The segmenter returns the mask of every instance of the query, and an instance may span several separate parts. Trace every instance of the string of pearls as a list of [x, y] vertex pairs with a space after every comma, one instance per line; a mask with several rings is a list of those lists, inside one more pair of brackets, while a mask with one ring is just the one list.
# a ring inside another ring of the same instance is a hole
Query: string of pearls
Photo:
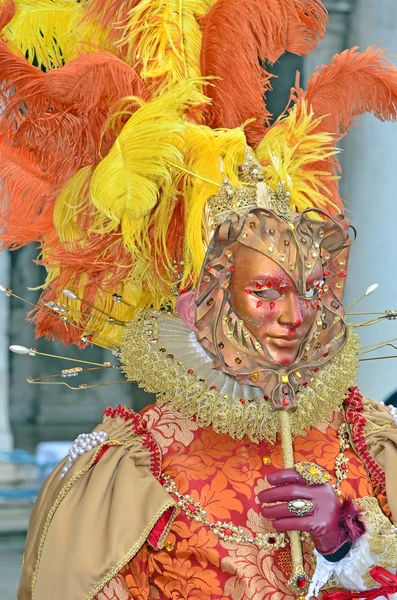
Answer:
[[84, 433], [79, 435], [74, 442], [68, 453], [67, 461], [62, 471], [61, 478], [63, 478], [72, 466], [76, 459], [81, 455], [93, 449], [93, 448], [106, 441], [108, 437], [108, 433], [103, 431], [99, 431], [97, 432], [93, 432], [88, 434]]

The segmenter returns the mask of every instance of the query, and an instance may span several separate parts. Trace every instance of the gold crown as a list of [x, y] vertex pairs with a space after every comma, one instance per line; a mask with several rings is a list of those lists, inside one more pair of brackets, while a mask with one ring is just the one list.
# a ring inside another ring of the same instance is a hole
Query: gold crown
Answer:
[[262, 166], [257, 160], [251, 149], [247, 147], [245, 153], [245, 159], [243, 164], [239, 169], [238, 177], [241, 185], [235, 184], [224, 178], [217, 194], [210, 197], [207, 202], [209, 225], [214, 229], [227, 220], [234, 214], [241, 216], [256, 208], [265, 208], [274, 212], [284, 220], [291, 223], [292, 218], [289, 200], [290, 194], [286, 187], [285, 182], [280, 182], [275, 190], [271, 190], [264, 181], [264, 170]]

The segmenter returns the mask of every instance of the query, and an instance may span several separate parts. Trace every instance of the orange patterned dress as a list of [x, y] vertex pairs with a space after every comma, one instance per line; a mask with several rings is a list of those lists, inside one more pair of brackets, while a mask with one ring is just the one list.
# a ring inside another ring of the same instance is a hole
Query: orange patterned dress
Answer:
[[[274, 470], [283, 468], [280, 440], [273, 445], [265, 441], [257, 444], [247, 438], [236, 440], [226, 434], [216, 433], [212, 427], [199, 427], [194, 419], [187, 419], [164, 406], [152, 406], [144, 412], [143, 419], [162, 452], [162, 472], [173, 481], [179, 494], [199, 503], [206, 512], [206, 517], [209, 523], [232, 523], [249, 536], [264, 535], [267, 542], [262, 549], [251, 543], [227, 541], [212, 531], [209, 524], [194, 520], [188, 510], [181, 509], [173, 523], [163, 551], [155, 551], [147, 542], [138, 554], [98, 596], [96, 600], [208, 600], [297, 600], [286, 584], [291, 572], [291, 558], [288, 544], [275, 550], [268, 547], [276, 539], [270, 523], [261, 517], [257, 494], [268, 486], [266, 476]], [[339, 452], [338, 429], [343, 421], [341, 412], [334, 412], [329, 423], [309, 430], [306, 436], [296, 437], [294, 444], [297, 460], [314, 462], [330, 471], [334, 477], [335, 460]], [[373, 488], [363, 463], [351, 448], [345, 453], [349, 461], [349, 475], [341, 486], [341, 492], [353, 498], [373, 496]], [[309, 573], [314, 571], [313, 546], [308, 538], [303, 544], [306, 568]], [[133, 497], [130, 506], [133, 512]]]

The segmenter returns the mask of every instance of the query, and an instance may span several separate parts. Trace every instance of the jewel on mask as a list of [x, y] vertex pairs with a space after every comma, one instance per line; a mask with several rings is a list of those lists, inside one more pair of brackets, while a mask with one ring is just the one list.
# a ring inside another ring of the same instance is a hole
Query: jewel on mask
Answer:
[[271, 254], [273, 252], [275, 247], [273, 246], [269, 246], [268, 250]]
[[205, 276], [204, 278], [204, 282], [208, 283], [209, 281], [210, 283], [210, 278], [209, 276]]
[[257, 281], [255, 285], [256, 289], [261, 289], [262, 287], [262, 285], [258, 282]]
[[232, 253], [231, 251], [227, 251], [226, 254], [227, 257], [230, 258], [232, 257]]
[[235, 361], [237, 364], [241, 364], [242, 360], [238, 357], [237, 358], [236, 356]]
[[245, 402], [245, 399], [242, 399], [241, 397], [240, 402], [242, 404], [246, 403]]
[[318, 306], [318, 301], [313, 301], [312, 304], [313, 308], [317, 308]]
[[215, 299], [211, 298], [207, 301], [207, 306], [212, 306], [214, 304], [214, 300]]
[[327, 271], [324, 271], [324, 276], [326, 277], [330, 275], [330, 271], [329, 270], [325, 270]]
[[269, 305], [271, 311], [275, 306], [275, 302], [273, 301], [271, 301]]
[[246, 290], [245, 288], [245, 292], [248, 294], [252, 294], [252, 292], [253, 290], [247, 288]]
[[287, 287], [286, 284], [280, 284], [279, 289], [280, 292], [283, 292], [286, 288]]
[[289, 400], [286, 398], [284, 398], [282, 402], [283, 406], [288, 406], [289, 404]]
[[210, 390], [214, 390], [217, 389], [217, 386], [214, 385], [210, 387]]
[[347, 273], [345, 272], [339, 272], [338, 276], [339, 275], [341, 277], [346, 277], [347, 275]]
[[250, 222], [249, 226], [250, 226], [251, 229], [255, 228], [256, 226], [255, 222]]
[[223, 342], [219, 342], [218, 345], [219, 348], [222, 349], [224, 348], [224, 344]]
[[272, 288], [272, 284], [270, 280], [268, 282], [267, 280], [266, 287], [267, 288], [269, 289]]
[[236, 266], [232, 265], [230, 266], [229, 267], [229, 271], [233, 272], [235, 271], [235, 267]]
[[263, 303], [260, 301], [259, 300], [256, 304], [256, 306], [257, 308], [261, 307]]
[[269, 233], [270, 235], [274, 235], [275, 233], [275, 229], [271, 228], [273, 229], [269, 229]]
[[336, 300], [332, 300], [330, 304], [331, 306], [332, 307], [338, 309], [340, 306], [340, 302]]
[[308, 308], [309, 306], [309, 302], [307, 301], [305, 301], [305, 308]]
[[251, 375], [251, 380], [254, 382], [258, 381], [259, 377], [259, 373], [255, 372]]
[[280, 256], [280, 261], [283, 262], [285, 261], [286, 257], [284, 254]]

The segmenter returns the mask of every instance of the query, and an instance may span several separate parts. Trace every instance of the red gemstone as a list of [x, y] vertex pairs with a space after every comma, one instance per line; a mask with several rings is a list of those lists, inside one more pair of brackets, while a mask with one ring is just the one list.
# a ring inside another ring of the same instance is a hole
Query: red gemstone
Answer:
[[262, 285], [258, 282], [257, 281], [255, 285], [256, 289], [261, 289], [262, 287]]
[[232, 265], [229, 267], [229, 271], [234, 272], [235, 271], [235, 267], [236, 266]]
[[243, 404], [245, 403], [245, 399], [240, 399], [240, 403]]
[[330, 275], [330, 271], [326, 270], [328, 271], [324, 271], [324, 276], [326, 277]]
[[316, 307], [317, 309], [318, 303], [317, 301], [313, 301], [312, 305], [315, 309]]
[[284, 398], [282, 402], [282, 403], [284, 406], [288, 406], [289, 404], [289, 402], [287, 398]]
[[340, 272], [339, 275], [341, 277], [346, 277], [347, 275], [347, 273], [345, 272]]
[[189, 504], [188, 506], [188, 510], [191, 512], [195, 512], [196, 508], [194, 504]]
[[275, 544], [277, 540], [276, 539], [275, 537], [269, 537], [267, 540], [268, 543], [271, 544]]
[[168, 358], [172, 358], [175, 356], [172, 354], [168, 354], [167, 356]]
[[224, 532], [227, 536], [231, 536], [232, 534], [232, 530], [228, 528], [224, 530]]
[[248, 294], [252, 294], [252, 290], [250, 289], [245, 289], [245, 292]]
[[313, 372], [319, 372], [319, 368], [315, 368], [314, 370], [313, 368]]
[[296, 581], [298, 588], [300, 588], [300, 589], [305, 587], [307, 582], [306, 577], [305, 577], [302, 575], [298, 577]]
[[212, 390], [214, 390], [218, 388], [214, 385], [209, 388]]
[[262, 301], [258, 301], [256, 304], [256, 307], [258, 308], [263, 305]]
[[280, 284], [279, 289], [280, 292], [283, 292], [287, 286], [285, 285], [287, 284]]
[[193, 369], [190, 369], [187, 371], [189, 374], [193, 374], [194, 372], [194, 370]]
[[165, 480], [162, 476], [161, 478], [160, 476], [159, 481], [161, 485], [164, 485], [165, 481]]
[[275, 307], [275, 302], [273, 301], [271, 301], [269, 305], [271, 310]]
[[323, 357], [326, 357], [330, 354], [327, 352], [323, 354]]
[[270, 289], [271, 287], [272, 289], [272, 284], [270, 280], [266, 283], [266, 288]]
[[188, 289], [187, 291], [187, 288], [182, 288], [184, 289], [179, 290], [179, 295], [181, 295], [187, 293]]
[[269, 396], [268, 395], [264, 395], [264, 399], [267, 400], [269, 400]]
[[308, 308], [309, 306], [309, 302], [307, 301], [305, 301], [305, 308]]
[[341, 468], [345, 470], [347, 467], [346, 463], [344, 462], [341, 464]]

